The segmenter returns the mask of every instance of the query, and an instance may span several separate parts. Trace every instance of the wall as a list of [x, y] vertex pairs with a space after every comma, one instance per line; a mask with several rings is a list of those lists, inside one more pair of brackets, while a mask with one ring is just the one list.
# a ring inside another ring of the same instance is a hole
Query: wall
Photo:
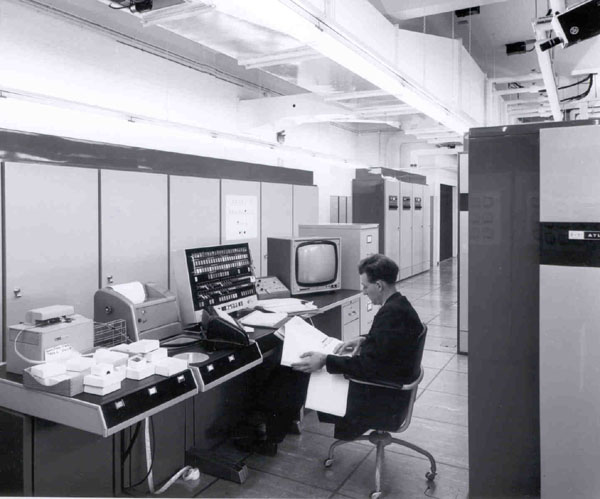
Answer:
[[[329, 222], [329, 199], [331, 195], [351, 195], [351, 180], [354, 176], [354, 168], [381, 165], [398, 168], [407, 149], [403, 144], [415, 140], [402, 134], [358, 134], [330, 124], [309, 124], [286, 130], [285, 146], [269, 146], [249, 140], [241, 143], [227, 134], [245, 135], [237, 120], [238, 100], [259, 97], [255, 90], [242, 87], [130, 47], [101, 34], [10, 0], [0, 5], [0, 45], [4, 49], [0, 62], [0, 89], [13, 89], [29, 96], [29, 100], [0, 99], [0, 127], [110, 143], [126, 145], [314, 171], [315, 184], [319, 186], [319, 222]], [[41, 94], [62, 102], [59, 108], [34, 97]]]
[[[352, 132], [328, 124], [308, 125], [287, 131], [286, 146], [272, 147], [230, 140], [226, 134], [244, 135], [244, 131], [238, 129], [237, 106], [240, 99], [259, 97], [256, 92], [127, 46], [103, 35], [29, 7], [10, 2], [0, 4], [0, 45], [4, 51], [0, 62], [0, 89], [14, 89], [26, 94], [41, 94], [63, 101], [59, 109], [31, 96], [28, 102], [12, 99], [0, 99], [0, 127], [76, 138], [278, 166], [304, 169], [314, 171], [321, 198], [328, 200], [330, 195], [349, 195], [353, 167], [343, 162], [355, 161], [356, 135]], [[329, 221], [329, 202], [321, 202], [319, 220]], [[198, 127], [208, 129], [207, 133], [199, 132]], [[130, 119], [131, 114], [146, 119]]]

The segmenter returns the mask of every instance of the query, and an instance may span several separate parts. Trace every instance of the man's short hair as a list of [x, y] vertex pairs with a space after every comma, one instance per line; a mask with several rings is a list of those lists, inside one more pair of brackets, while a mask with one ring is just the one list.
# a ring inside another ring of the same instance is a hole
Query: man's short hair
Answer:
[[358, 266], [358, 270], [360, 274], [365, 274], [370, 282], [376, 282], [377, 280], [381, 280], [389, 284], [395, 284], [399, 270], [398, 265], [391, 259], [385, 255], [375, 254], [361, 260]]

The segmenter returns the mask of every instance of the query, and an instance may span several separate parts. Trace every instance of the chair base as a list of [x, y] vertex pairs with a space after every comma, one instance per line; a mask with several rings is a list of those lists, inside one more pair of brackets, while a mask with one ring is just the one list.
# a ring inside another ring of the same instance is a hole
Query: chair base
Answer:
[[426, 479], [430, 482], [434, 480], [437, 474], [437, 469], [435, 460], [431, 454], [424, 449], [409, 442], [396, 438], [392, 437], [390, 433], [386, 431], [374, 430], [370, 434], [361, 436], [353, 440], [337, 440], [330, 446], [328, 456], [324, 461], [324, 465], [327, 469], [332, 466], [334, 459], [334, 454], [335, 448], [348, 442], [361, 441], [369, 441], [375, 445], [377, 449], [376, 454], [375, 481], [375, 489], [370, 495], [370, 499], [378, 499], [382, 496], [381, 485], [381, 474], [384, 456], [385, 447], [393, 443], [409, 448], [423, 455], [429, 459], [430, 465], [430, 470], [425, 475]]

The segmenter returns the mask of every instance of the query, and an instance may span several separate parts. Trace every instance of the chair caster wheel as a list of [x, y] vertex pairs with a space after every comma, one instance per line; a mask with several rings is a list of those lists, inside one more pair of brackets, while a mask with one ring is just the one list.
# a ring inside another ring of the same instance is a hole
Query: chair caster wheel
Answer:
[[373, 491], [375, 492], [371, 492], [369, 497], [371, 498], [369, 499], [379, 499], [381, 497], [382, 493], [381, 491]]
[[331, 467], [333, 463], [333, 459], [330, 459], [328, 458], [324, 460], [324, 464], [323, 462], [325, 468], [329, 468]]
[[437, 474], [436, 472], [427, 472], [425, 476], [427, 480], [431, 482], [434, 481], [435, 478]]

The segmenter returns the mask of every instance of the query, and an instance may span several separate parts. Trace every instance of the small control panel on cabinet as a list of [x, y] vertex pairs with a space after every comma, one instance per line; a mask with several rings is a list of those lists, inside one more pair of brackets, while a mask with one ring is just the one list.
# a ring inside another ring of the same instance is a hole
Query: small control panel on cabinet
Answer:
[[257, 295], [259, 300], [263, 299], [286, 298], [291, 296], [289, 289], [275, 276], [257, 277], [256, 288]]

